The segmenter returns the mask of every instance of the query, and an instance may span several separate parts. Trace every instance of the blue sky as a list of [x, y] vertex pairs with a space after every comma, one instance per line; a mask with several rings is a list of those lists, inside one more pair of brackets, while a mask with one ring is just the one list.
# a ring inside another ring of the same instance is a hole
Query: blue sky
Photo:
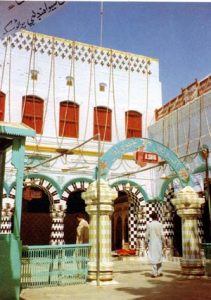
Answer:
[[[179, 94], [181, 89], [192, 83], [196, 79], [200, 80], [211, 73], [211, 3], [207, 2], [202, 3], [196, 2], [113, 2], [104, 2], [103, 29], [103, 47], [115, 49], [153, 57], [159, 59], [160, 67], [160, 79], [162, 83], [163, 104], [169, 101]], [[32, 28], [33, 31], [95, 45], [100, 45], [100, 2], [76, 2], [69, 2], [54, 14]]]

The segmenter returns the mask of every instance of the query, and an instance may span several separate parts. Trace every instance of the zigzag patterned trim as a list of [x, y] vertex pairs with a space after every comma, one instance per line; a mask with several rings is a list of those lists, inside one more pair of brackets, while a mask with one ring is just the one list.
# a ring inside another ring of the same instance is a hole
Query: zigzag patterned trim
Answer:
[[69, 197], [69, 196], [72, 192], [79, 191], [83, 191], [87, 190], [88, 187], [90, 183], [85, 181], [77, 181], [72, 183], [64, 190], [64, 191], [62, 195], [61, 200], [67, 201]]

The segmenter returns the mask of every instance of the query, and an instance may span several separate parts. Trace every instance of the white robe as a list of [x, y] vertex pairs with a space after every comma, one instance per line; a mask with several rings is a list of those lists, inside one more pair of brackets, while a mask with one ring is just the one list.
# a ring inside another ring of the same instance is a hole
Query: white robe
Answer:
[[147, 224], [146, 232], [146, 236], [145, 237], [148, 244], [149, 252], [148, 254], [150, 262], [153, 264], [157, 264], [162, 262], [162, 246], [165, 240], [163, 229], [163, 227], [161, 223], [155, 220], [154, 219], [151, 223]]

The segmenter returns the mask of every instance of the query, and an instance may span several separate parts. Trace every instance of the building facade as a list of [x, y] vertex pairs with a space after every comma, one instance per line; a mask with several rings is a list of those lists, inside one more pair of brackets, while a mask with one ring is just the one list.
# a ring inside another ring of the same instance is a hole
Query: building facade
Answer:
[[[23, 194], [23, 217], [22, 228], [27, 240], [23, 242], [28, 244], [73, 242], [75, 237], [69, 228], [76, 225], [69, 216], [79, 210], [85, 211], [84, 203], [80, 195], [94, 179], [95, 168], [97, 163], [98, 152], [104, 153], [113, 145], [126, 138], [146, 136], [148, 126], [154, 116], [154, 110], [161, 105], [161, 84], [159, 80], [159, 65], [158, 60], [152, 58], [94, 46], [24, 31], [4, 40], [0, 45], [1, 67], [1, 112], [0, 116], [1, 121], [23, 123], [33, 128], [36, 132], [35, 139], [27, 139], [25, 183]], [[110, 182], [116, 186], [121, 192], [124, 188], [118, 178], [122, 173], [139, 168], [134, 159], [134, 153], [130, 153], [115, 163], [110, 173]], [[15, 171], [10, 163], [10, 154], [8, 153], [7, 171], [5, 177], [4, 198], [11, 202], [14, 197], [15, 191], [14, 181]], [[38, 235], [33, 242], [31, 233], [35, 225], [28, 227], [29, 220], [43, 231], [43, 242]], [[59, 218], [55, 218], [55, 225], [52, 218], [58, 210], [63, 216], [62, 223], [57, 224]], [[140, 181], [133, 181], [134, 190], [140, 194], [138, 198], [143, 198], [139, 192]], [[151, 192], [151, 183], [145, 180], [145, 189]], [[64, 151], [73, 149], [71, 155], [64, 155]], [[100, 133], [100, 150], [96, 135]], [[3, 225], [5, 231], [12, 225]], [[90, 139], [89, 143], [79, 146]], [[43, 217], [47, 220], [43, 224]]]
[[[1, 74], [0, 97], [0, 120], [6, 122], [24, 123], [36, 131], [36, 138], [27, 138], [25, 162], [25, 173], [23, 191], [22, 220], [22, 230], [21, 234], [23, 243], [29, 245], [75, 243], [75, 235], [76, 221], [73, 214], [80, 211], [88, 218], [84, 201], [80, 196], [95, 179], [96, 168], [99, 157], [120, 141], [130, 138], [150, 138], [167, 146], [181, 156], [194, 150], [197, 143], [196, 130], [190, 126], [194, 116], [198, 120], [197, 112], [202, 112], [202, 104], [193, 104], [176, 107], [177, 121], [171, 117], [168, 122], [166, 115], [162, 115], [162, 103], [161, 84], [159, 80], [159, 61], [153, 58], [90, 45], [30, 32], [22, 31], [2, 41], [0, 45], [0, 70]], [[174, 233], [181, 226], [170, 200], [175, 194], [175, 189], [179, 187], [178, 179], [163, 181], [160, 177], [162, 169], [152, 168], [152, 164], [137, 165], [136, 152], [125, 154], [113, 164], [107, 180], [118, 192], [118, 197], [114, 202], [114, 212], [112, 218], [112, 250], [125, 247], [140, 248], [144, 237], [146, 223], [150, 221], [150, 213], [154, 210], [158, 212], [160, 220], [164, 222], [166, 235], [175, 251], [181, 254], [181, 235], [176, 241]], [[11, 163], [11, 154], [8, 153], [4, 188], [1, 232], [6, 233], [11, 232], [15, 190], [14, 180], [16, 172]], [[189, 116], [189, 135], [191, 139], [184, 148], [184, 136], [179, 118], [186, 120], [185, 114]], [[200, 142], [209, 146], [210, 140], [209, 134], [202, 139], [206, 119], [200, 114]], [[208, 116], [210, 108], [209, 93], [203, 96], [203, 106]], [[177, 127], [176, 140], [173, 144], [171, 129], [174, 133]], [[192, 167], [190, 160], [186, 167]], [[162, 199], [158, 199], [162, 189]], [[187, 112], [187, 106], [191, 108]]]

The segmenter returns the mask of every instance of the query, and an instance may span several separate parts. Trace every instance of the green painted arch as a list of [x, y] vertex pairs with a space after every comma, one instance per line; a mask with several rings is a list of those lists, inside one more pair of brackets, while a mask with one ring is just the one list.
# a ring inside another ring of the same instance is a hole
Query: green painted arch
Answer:
[[129, 183], [130, 185], [130, 186], [134, 187], [138, 188], [137, 189], [142, 195], [145, 201], [149, 201], [149, 198], [147, 193], [146, 192], [140, 185], [135, 182], [131, 180], [121, 180], [114, 182], [110, 185], [111, 187], [112, 188], [116, 186], [122, 184], [120, 185], [125, 185]]
[[[27, 178], [31, 179], [32, 178], [36, 178], [45, 180], [49, 182], [54, 187], [60, 197], [61, 195], [61, 191], [60, 187], [56, 181], [52, 178], [46, 175], [45, 175], [38, 173], [33, 173], [25, 175], [23, 179], [25, 180]], [[14, 181], [10, 186], [9, 193], [12, 189], [16, 184]]]
[[[206, 165], [205, 164], [201, 164], [201, 165], [194, 169], [192, 173], [192, 174], [196, 174], [205, 172], [206, 170]], [[208, 170], [211, 171], [211, 166], [210, 167], [209, 165]]]
[[164, 195], [165, 197], [166, 190], [168, 190], [169, 184], [172, 183], [175, 178], [177, 178], [176, 174], [175, 176], [174, 176], [169, 179], [165, 180], [161, 187], [160, 193], [158, 197], [159, 202], [160, 201], [163, 201], [164, 199]]
[[[100, 168], [100, 176], [106, 179], [109, 171], [111, 167], [116, 160], [121, 158], [125, 153], [133, 152], [137, 151], [140, 147], [144, 147], [144, 150], [148, 152], [152, 152], [156, 153], [163, 159], [168, 162], [170, 166], [175, 172], [177, 176], [180, 180], [182, 185], [185, 186], [189, 183], [190, 176], [189, 172], [183, 163], [174, 152], [167, 147], [160, 143], [154, 140], [145, 138], [130, 138], [125, 140], [121, 141], [113, 146], [102, 156], [101, 156], [99, 164]], [[95, 178], [97, 178], [96, 174], [97, 170], [96, 168], [95, 174]]]
[[80, 182], [81, 184], [81, 182], [85, 182], [91, 184], [94, 180], [89, 178], [83, 177], [80, 177], [72, 179], [65, 183], [66, 184], [62, 187], [61, 192], [61, 196], [64, 193], [65, 189], [69, 187], [71, 185], [73, 185]]
[[[165, 193], [170, 183], [172, 183], [175, 178], [178, 178], [175, 173], [175, 176], [174, 176], [169, 179], [165, 180], [166, 181], [162, 184], [161, 189], [159, 196], [158, 195], [159, 200], [163, 200]], [[201, 164], [201, 165], [194, 169], [192, 173], [190, 174], [192, 175], [196, 174], [203, 173], [206, 171], [206, 166], [205, 164]], [[211, 166], [209, 166], [208, 169], [209, 170], [211, 171]], [[193, 186], [193, 184], [191, 181], [191, 186]]]

